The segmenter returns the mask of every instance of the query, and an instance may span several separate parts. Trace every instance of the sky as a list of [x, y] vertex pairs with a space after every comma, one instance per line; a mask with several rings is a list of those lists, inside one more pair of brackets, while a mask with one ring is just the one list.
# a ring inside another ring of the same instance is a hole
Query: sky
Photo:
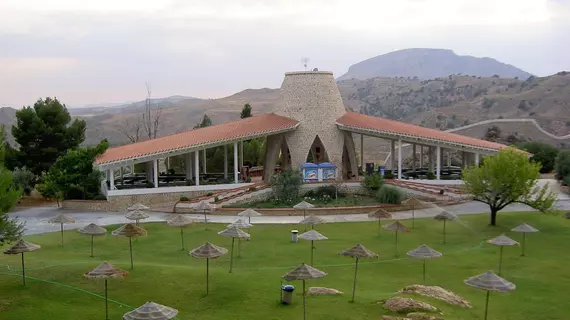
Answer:
[[143, 100], [146, 94], [145, 83], [150, 83], [153, 97], [177, 95], [211, 98], [226, 96], [248, 88], [279, 87], [286, 71], [303, 70], [302, 57], [309, 57], [309, 67], [333, 71], [337, 77], [346, 72], [350, 65], [365, 59], [399, 49], [422, 47], [452, 49], [458, 54], [492, 58], [511, 64], [536, 75], [543, 76], [570, 69], [570, 0], [262, 0], [8, 0], [0, 0], [0, 106], [20, 107], [33, 104], [39, 97], [56, 96], [69, 106], [103, 103]]

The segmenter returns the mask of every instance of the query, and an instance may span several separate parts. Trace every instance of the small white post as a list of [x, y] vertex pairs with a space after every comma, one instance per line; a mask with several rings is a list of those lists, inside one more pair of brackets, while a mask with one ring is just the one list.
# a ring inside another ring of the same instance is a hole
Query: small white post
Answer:
[[158, 159], [154, 159], [156, 160], [153, 160], [153, 175], [154, 187], [157, 188], [158, 188], [159, 184], [158, 171]]
[[234, 142], [234, 181], [237, 185], [238, 181], [238, 142]]
[[400, 138], [398, 141], [398, 179], [401, 180], [402, 178], [402, 141]]
[[199, 166], [199, 155], [200, 151], [198, 150], [194, 152], [194, 167], [195, 181], [195, 185], [198, 186], [199, 186], [199, 179], [200, 175]]
[[110, 190], [114, 190], [115, 189], [114, 180], [114, 169], [109, 169], [109, 178], [110, 186]]
[[441, 179], [441, 159], [442, 155], [441, 148], [440, 146], [437, 146], [436, 151], [436, 179], [439, 180]]
[[479, 166], [480, 160], [480, 155], [477, 151], [475, 154], [475, 166]]
[[224, 155], [224, 179], [228, 179], [228, 160], [227, 149], [227, 145], [224, 145], [223, 149]]

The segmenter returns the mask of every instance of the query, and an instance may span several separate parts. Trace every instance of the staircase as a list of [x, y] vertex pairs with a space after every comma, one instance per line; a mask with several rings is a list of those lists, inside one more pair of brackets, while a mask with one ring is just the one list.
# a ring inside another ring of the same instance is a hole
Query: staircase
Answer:
[[[471, 195], [466, 193], [465, 192], [463, 186], [459, 185], [438, 185], [406, 180], [386, 180], [386, 183], [407, 190], [416, 195], [440, 201], [451, 201], [453, 202], [471, 199]], [[443, 194], [440, 194], [441, 190], [443, 190]]]
[[259, 192], [270, 190], [268, 186], [262, 182], [243, 187], [215, 192], [212, 195], [196, 197], [184, 202], [178, 201], [171, 206], [164, 208], [167, 210], [162, 212], [192, 212], [194, 205], [201, 201], [207, 201], [217, 207], [239, 201]]

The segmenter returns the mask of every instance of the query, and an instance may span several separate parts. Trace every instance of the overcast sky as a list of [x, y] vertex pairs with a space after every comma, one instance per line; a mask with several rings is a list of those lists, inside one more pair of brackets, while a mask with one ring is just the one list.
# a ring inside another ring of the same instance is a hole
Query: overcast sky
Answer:
[[310, 57], [309, 67], [332, 71], [340, 77], [352, 63], [395, 50], [414, 47], [447, 48], [461, 54], [491, 57], [537, 75], [548, 75], [561, 70], [570, 70], [570, 0], [264, 0], [0, 0], [0, 106], [20, 107], [31, 104], [39, 97], [56, 96], [69, 105], [140, 100], [145, 98], [145, 82], [152, 84], [153, 96], [185, 95], [204, 98], [225, 96], [247, 88], [279, 87], [284, 72], [302, 69], [301, 57]]

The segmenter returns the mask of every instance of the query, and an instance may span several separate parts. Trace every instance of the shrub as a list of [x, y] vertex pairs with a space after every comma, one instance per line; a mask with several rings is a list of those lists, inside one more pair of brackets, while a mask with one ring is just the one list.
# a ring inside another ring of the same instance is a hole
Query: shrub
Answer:
[[551, 172], [554, 168], [556, 159], [558, 154], [558, 149], [551, 145], [543, 143], [537, 142], [529, 142], [522, 145], [522, 149], [527, 151], [532, 154], [532, 160], [536, 162], [541, 164], [541, 173], [547, 173]]
[[179, 200], [182, 201], [189, 201], [189, 198], [185, 196], [181, 196]]
[[83, 189], [77, 186], [71, 186], [67, 191], [65, 195], [65, 199], [68, 200], [81, 200], [85, 199]]
[[103, 201], [107, 200], [106, 196], [102, 194], [98, 194], [94, 196], [93, 199], [94, 200]]
[[434, 180], [436, 179], [436, 175], [432, 172], [430, 170], [427, 174], [427, 179], [430, 180]]
[[249, 186], [248, 191], [252, 192], [250, 191], [256, 191], [256, 187], [250, 187]]
[[335, 198], [336, 192], [336, 187], [333, 185], [329, 185], [325, 186], [322, 186], [318, 188], [314, 191], [314, 196], [319, 197], [328, 196], [332, 198]]
[[385, 185], [380, 188], [376, 194], [376, 198], [378, 202], [385, 204], [399, 204], [403, 201], [405, 197], [403, 192], [396, 188], [391, 186]]
[[18, 168], [15, 168], [12, 174], [12, 182], [15, 187], [21, 189], [25, 195], [29, 195], [33, 189], [35, 185], [35, 175], [31, 171], [24, 167], [22, 169]]
[[303, 183], [303, 179], [301, 173], [297, 170], [288, 169], [280, 173], [273, 175], [270, 182], [272, 189], [274, 197], [279, 199], [292, 201], [298, 198], [300, 188]]
[[211, 192], [209, 192], [205, 195], [207, 196], [211, 196], [214, 194]]
[[364, 180], [362, 182], [362, 187], [367, 190], [368, 193], [373, 194], [377, 191], [382, 187], [384, 183], [384, 179], [380, 174], [374, 173], [375, 174], [365, 176]]
[[384, 179], [393, 179], [393, 174], [390, 172], [385, 172], [384, 177]]
[[216, 202], [216, 203], [220, 201], [219, 197], [217, 196], [214, 197], [214, 202]]
[[563, 151], [559, 151], [557, 158], [556, 156], [555, 166], [556, 178], [561, 181], [564, 177], [570, 176], [570, 150], [561, 150]]
[[194, 185], [194, 181], [192, 180], [186, 180], [185, 183], [186, 186], [192, 186]]
[[483, 108], [489, 109], [490, 108], [495, 104], [495, 100], [485, 97], [482, 104]]
[[247, 183], [251, 183], [252, 181], [250, 177], [247, 177], [245, 181]]

